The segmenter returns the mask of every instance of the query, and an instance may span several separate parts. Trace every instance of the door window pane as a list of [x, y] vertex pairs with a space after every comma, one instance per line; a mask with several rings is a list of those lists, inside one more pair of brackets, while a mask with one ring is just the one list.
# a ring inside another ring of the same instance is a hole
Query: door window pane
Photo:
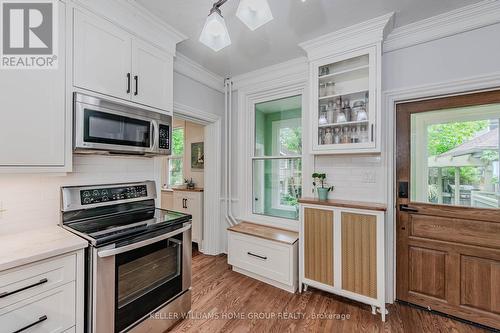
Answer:
[[498, 208], [500, 195], [499, 186], [499, 134], [500, 104], [489, 105], [411, 114], [411, 201], [420, 202], [484, 208]]

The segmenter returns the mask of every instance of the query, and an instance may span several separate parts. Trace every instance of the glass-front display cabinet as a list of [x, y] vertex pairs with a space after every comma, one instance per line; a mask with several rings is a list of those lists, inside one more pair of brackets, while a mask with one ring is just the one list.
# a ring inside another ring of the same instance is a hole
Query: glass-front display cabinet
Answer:
[[377, 102], [377, 71], [376, 48], [372, 47], [339, 56], [325, 58], [311, 63], [312, 104], [312, 152], [318, 154], [373, 152], [377, 150], [376, 138]]

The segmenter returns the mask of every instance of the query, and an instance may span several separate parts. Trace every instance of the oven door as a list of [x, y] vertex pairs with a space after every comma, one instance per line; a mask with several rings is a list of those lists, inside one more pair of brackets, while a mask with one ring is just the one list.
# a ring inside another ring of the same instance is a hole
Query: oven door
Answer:
[[165, 305], [190, 288], [191, 280], [191, 225], [188, 224], [177, 230], [150, 238], [143, 238], [129, 241], [124, 244], [118, 244], [113, 248], [106, 248], [97, 250], [97, 268], [94, 292], [95, 299], [94, 306], [94, 332], [122, 332], [149, 317], [150, 313]]
[[138, 154], [152, 154], [158, 152], [158, 142], [159, 132], [157, 120], [142, 116], [130, 113], [108, 109], [95, 105], [80, 103], [76, 103], [75, 108], [75, 151], [81, 151], [91, 149], [101, 150], [111, 152], [120, 152]]

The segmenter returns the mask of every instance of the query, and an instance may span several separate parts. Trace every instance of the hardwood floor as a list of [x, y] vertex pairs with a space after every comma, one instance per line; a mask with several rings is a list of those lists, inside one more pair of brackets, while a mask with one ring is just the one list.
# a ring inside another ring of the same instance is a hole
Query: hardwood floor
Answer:
[[[477, 333], [488, 331], [402, 304], [390, 305], [386, 323], [382, 323], [379, 316], [372, 315], [370, 306], [358, 303], [310, 288], [307, 292], [300, 294], [292, 294], [232, 271], [225, 255], [217, 256], [207, 256], [193, 252], [193, 295], [192, 316], [174, 326], [170, 332], [201, 332], [205, 333], [232, 332], [370, 332], [444, 332]], [[344, 318], [330, 319], [317, 319], [320, 314], [332, 315], [339, 314]], [[296, 318], [278, 318], [281, 313], [286, 313]], [[275, 318], [257, 319], [255, 314], [268, 317], [274, 314]]]

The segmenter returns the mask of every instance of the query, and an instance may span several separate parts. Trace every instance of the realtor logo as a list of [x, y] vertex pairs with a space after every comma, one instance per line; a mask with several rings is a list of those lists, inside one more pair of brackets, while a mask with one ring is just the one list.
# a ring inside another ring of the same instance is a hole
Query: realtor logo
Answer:
[[5, 69], [57, 69], [57, 0], [38, 0], [26, 1], [0, 0], [1, 16], [2, 23], [1, 42], [1, 59], [0, 68]]

